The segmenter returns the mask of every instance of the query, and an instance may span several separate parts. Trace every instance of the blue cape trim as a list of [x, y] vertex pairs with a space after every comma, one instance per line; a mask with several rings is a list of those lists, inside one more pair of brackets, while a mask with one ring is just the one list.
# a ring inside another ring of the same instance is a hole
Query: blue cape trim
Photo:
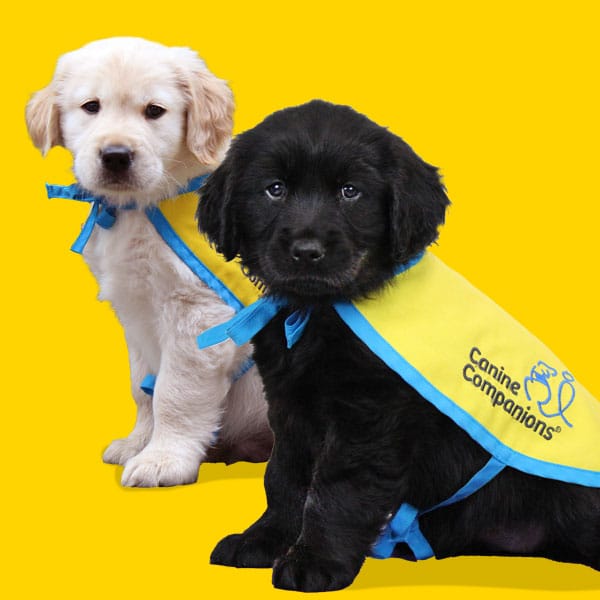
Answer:
[[397, 266], [394, 271], [394, 275], [398, 275], [405, 272], [420, 262], [423, 258], [425, 254], [425, 251], [422, 251], [414, 257], [407, 262]]
[[221, 280], [216, 277], [188, 247], [173, 229], [158, 207], [154, 206], [145, 209], [145, 214], [163, 240], [171, 249], [192, 271], [201, 280], [211, 289], [227, 304], [237, 312], [244, 308], [243, 304], [229, 289]]

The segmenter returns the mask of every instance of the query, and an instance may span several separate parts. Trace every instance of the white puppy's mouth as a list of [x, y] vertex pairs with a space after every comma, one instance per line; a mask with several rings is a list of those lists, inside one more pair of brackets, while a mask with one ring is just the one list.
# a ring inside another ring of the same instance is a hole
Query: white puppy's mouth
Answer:
[[96, 187], [103, 190], [108, 190], [114, 192], [134, 192], [143, 189], [140, 185], [136, 183], [135, 179], [131, 177], [115, 177], [108, 175], [110, 176], [101, 176]]
[[162, 167], [161, 161], [145, 148], [138, 145], [118, 143], [106, 143], [99, 147], [91, 145], [75, 155], [75, 174], [82, 186], [97, 195], [102, 196], [117, 206], [133, 202], [147, 205], [165, 198], [165, 191], [171, 192]]

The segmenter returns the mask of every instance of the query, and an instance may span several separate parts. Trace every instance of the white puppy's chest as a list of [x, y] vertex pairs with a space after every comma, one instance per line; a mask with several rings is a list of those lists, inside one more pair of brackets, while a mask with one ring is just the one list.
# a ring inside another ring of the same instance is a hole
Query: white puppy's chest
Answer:
[[137, 347], [153, 371], [158, 372], [161, 358], [161, 340], [175, 332], [169, 330], [175, 325], [164, 317], [169, 314], [168, 305], [185, 296], [191, 301], [201, 296], [212, 294], [163, 241], [142, 211], [119, 211], [114, 226], [108, 230], [96, 226], [84, 252], [84, 257], [98, 281], [100, 288], [99, 299], [110, 302], [125, 330], [128, 344]]

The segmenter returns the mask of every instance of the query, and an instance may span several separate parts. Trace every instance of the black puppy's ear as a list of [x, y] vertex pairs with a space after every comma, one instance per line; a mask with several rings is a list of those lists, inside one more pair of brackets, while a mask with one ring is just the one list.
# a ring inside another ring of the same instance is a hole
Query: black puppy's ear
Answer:
[[228, 155], [222, 164], [210, 175], [200, 191], [200, 198], [196, 214], [199, 230], [207, 236], [218, 252], [222, 253], [227, 261], [232, 260], [238, 254], [239, 246], [236, 223], [233, 213], [233, 159]]
[[399, 264], [410, 259], [433, 243], [438, 238], [438, 228], [444, 223], [446, 209], [450, 203], [436, 167], [426, 163], [400, 138], [396, 138], [392, 145], [392, 154], [393, 158], [391, 180], [390, 225], [391, 250], [394, 261]]

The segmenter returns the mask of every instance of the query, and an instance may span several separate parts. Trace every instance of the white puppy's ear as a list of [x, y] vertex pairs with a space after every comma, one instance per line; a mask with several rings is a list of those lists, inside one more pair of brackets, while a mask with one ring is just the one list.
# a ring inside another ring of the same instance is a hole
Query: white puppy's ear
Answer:
[[216, 77], [208, 71], [202, 62], [194, 54], [194, 61], [190, 61], [189, 68], [180, 70], [179, 79], [187, 99], [187, 130], [186, 134], [187, 146], [200, 162], [204, 164], [218, 163], [232, 133], [234, 104], [232, 92], [226, 82]]
[[54, 86], [51, 84], [33, 95], [26, 108], [26, 121], [29, 134], [35, 146], [45, 155], [54, 146], [63, 144], [60, 122], [59, 110], [56, 104]]

